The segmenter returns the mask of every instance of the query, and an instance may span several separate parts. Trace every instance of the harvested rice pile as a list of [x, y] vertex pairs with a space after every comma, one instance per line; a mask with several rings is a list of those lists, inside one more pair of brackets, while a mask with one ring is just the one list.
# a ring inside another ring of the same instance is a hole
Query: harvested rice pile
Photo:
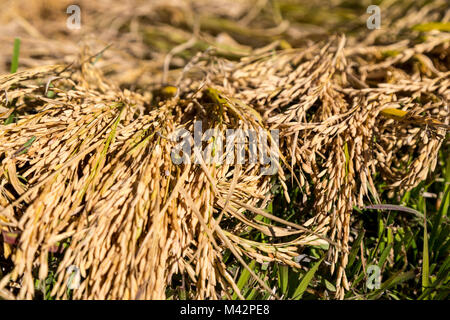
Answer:
[[[73, 299], [163, 299], [176, 274], [186, 275], [195, 286], [196, 299], [217, 299], [240, 293], [222, 258], [227, 249], [247, 268], [243, 257], [250, 257], [260, 263], [275, 261], [296, 268], [303, 267], [293, 259], [303, 245], [328, 245], [331, 271], [337, 275], [337, 299], [350, 287], [344, 271], [347, 264], [352, 207], [380, 201], [374, 183], [375, 175], [393, 190], [407, 190], [421, 182], [436, 165], [436, 156], [448, 130], [450, 89], [449, 12], [445, 1], [415, 1], [381, 5], [383, 29], [370, 31], [365, 26], [365, 6], [360, 5], [360, 15], [340, 5], [309, 1], [297, 11], [286, 11], [291, 2], [237, 1], [232, 7], [224, 1], [146, 1], [118, 2], [105, 0], [96, 2], [81, 1], [83, 29], [77, 32], [66, 29], [65, 1], [36, 1], [25, 11], [28, 1], [15, 1], [12, 9], [0, 14], [2, 41], [0, 56], [0, 112], [4, 124], [0, 128], [1, 185], [0, 218], [3, 240], [0, 255], [13, 261], [9, 269], [1, 270], [0, 297], [33, 299], [36, 279], [44, 282], [53, 268], [57, 273], [51, 296], [67, 299], [68, 266], [78, 266], [82, 277], [81, 286], [73, 292]], [[261, 174], [264, 164], [222, 164], [196, 163], [174, 164], [171, 157], [173, 131], [183, 128], [193, 133], [195, 121], [202, 121], [204, 130], [215, 127], [224, 137], [226, 129], [279, 130], [279, 145], [270, 139], [270, 149], [280, 155], [275, 176]], [[264, 210], [271, 201], [273, 184], [279, 183], [289, 202], [288, 180], [300, 186], [304, 201], [299, 206], [299, 216], [311, 201], [313, 216], [304, 218], [302, 225], [286, 221]], [[7, 75], [14, 36], [22, 40], [19, 72]], [[255, 242], [239, 234], [250, 228], [271, 238], [270, 242]], [[307, 22], [307, 17], [318, 8], [332, 15]], [[52, 265], [52, 255], [61, 254], [58, 265]], [[272, 292], [260, 278], [259, 285]]]

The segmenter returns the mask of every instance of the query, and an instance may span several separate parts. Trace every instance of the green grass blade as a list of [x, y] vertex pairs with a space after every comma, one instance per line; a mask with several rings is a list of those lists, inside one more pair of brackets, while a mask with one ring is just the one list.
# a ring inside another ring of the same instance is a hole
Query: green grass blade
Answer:
[[[441, 287], [444, 283], [449, 281], [448, 275], [450, 272], [450, 256], [448, 256], [440, 268], [436, 276], [436, 278], [433, 282], [421, 295], [418, 299], [418, 300], [422, 300], [427, 299], [427, 298], [433, 291], [434, 290], [439, 289], [440, 285]], [[445, 297], [448, 297], [448, 294], [450, 291], [444, 292], [447, 290], [442, 290]]]
[[420, 24], [413, 26], [413, 28], [412, 29], [416, 31], [426, 32], [430, 31], [435, 30], [450, 32], [450, 24], [448, 21], [447, 23], [441, 22], [430, 22], [426, 23]]
[[359, 252], [361, 243], [363, 239], [365, 234], [365, 230], [360, 231], [357, 238], [352, 245], [349, 255], [348, 262], [348, 267], [351, 267], [353, 264], [356, 257], [356, 254]]
[[388, 256], [390, 251], [391, 251], [393, 247], [393, 243], [389, 243], [383, 251], [380, 257], [378, 265], [381, 268], [383, 268], [383, 266]]
[[[248, 282], [251, 276], [249, 271], [245, 268], [242, 271], [237, 283], [237, 286], [243, 295], [243, 290], [245, 286]], [[254, 260], [247, 266], [253, 270], [255, 271], [255, 262]], [[235, 301], [238, 297], [236, 293], [233, 293], [233, 298]]]
[[399, 271], [381, 285], [381, 288], [377, 290], [370, 294], [367, 298], [370, 299], [376, 299], [380, 298], [383, 293], [384, 292], [388, 289], [393, 287], [399, 284], [414, 278], [416, 274], [412, 271], [401, 273], [403, 272]]
[[429, 285], [429, 259], [428, 240], [427, 227], [426, 212], [424, 212], [424, 232], [423, 249], [422, 270], [422, 293]]
[[5, 125], [9, 124], [14, 123], [16, 116], [15, 112], [13, 111], [9, 116], [4, 122]]
[[17, 71], [18, 67], [20, 50], [20, 44], [21, 42], [19, 38], [15, 38], [14, 42], [14, 46], [12, 59], [11, 64], [11, 73], [15, 73]]
[[324, 259], [323, 257], [320, 261], [316, 262], [312, 268], [305, 274], [296, 290], [293, 295], [293, 299], [297, 300], [301, 299], [303, 295], [314, 276], [320, 265]]
[[31, 146], [36, 139], [36, 136], [32, 136], [21, 148], [14, 153], [14, 156], [19, 156], [17, 155], [26, 154], [24, 153], [28, 152], [29, 147]]
[[278, 265], [278, 276], [279, 286], [281, 289], [283, 295], [285, 295], [287, 294], [289, 275], [289, 267], [284, 265]]
[[441, 202], [438, 213], [435, 216], [433, 220], [433, 224], [430, 236], [430, 242], [429, 246], [433, 252], [436, 250], [436, 246], [440, 244], [436, 242], [438, 234], [442, 228], [441, 225], [444, 218], [448, 213], [448, 209], [450, 205], [450, 184], [447, 183], [450, 182], [450, 161], [448, 161], [446, 171], [446, 180], [445, 178], [446, 185], [444, 190], [444, 195]]

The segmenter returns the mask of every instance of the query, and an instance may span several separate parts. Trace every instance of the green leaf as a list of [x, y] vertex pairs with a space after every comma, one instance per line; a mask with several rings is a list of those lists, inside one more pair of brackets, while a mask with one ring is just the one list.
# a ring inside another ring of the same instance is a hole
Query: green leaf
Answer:
[[393, 246], [393, 243], [390, 243], [383, 251], [380, 257], [378, 265], [381, 269], [382, 268], [387, 258], [389, 253], [391, 250]]
[[258, 291], [256, 288], [253, 288], [247, 296], [246, 299], [251, 300], [256, 299], [253, 297], [255, 297]]
[[[237, 286], [241, 292], [242, 293], [244, 287], [247, 283], [249, 279], [251, 274], [250, 273], [246, 268], [243, 268], [243, 269], [237, 283]], [[255, 262], [254, 260], [248, 265], [250, 269], [255, 270]], [[238, 297], [236, 293], [233, 294], [233, 298], [235, 301]]]
[[429, 257], [428, 242], [427, 225], [426, 216], [426, 212], [424, 212], [424, 238], [423, 249], [422, 270], [422, 293], [429, 285]]
[[326, 285], [327, 290], [334, 292], [336, 291], [336, 289], [334, 285], [330, 282], [328, 280], [324, 279], [325, 287]]
[[305, 274], [296, 290], [293, 295], [293, 299], [297, 300], [301, 299], [303, 295], [314, 276], [320, 265], [324, 259], [324, 256], [320, 261], [316, 262], [312, 268]]
[[401, 283], [409, 280], [415, 277], [415, 273], [412, 271], [407, 272], [403, 273], [399, 271], [381, 285], [381, 288], [375, 291], [368, 296], [368, 299], [377, 299], [382, 295], [384, 291]]
[[278, 278], [279, 286], [281, 289], [282, 294], [286, 295], [288, 286], [289, 274], [289, 270], [288, 266], [282, 265], [278, 265]]
[[20, 50], [20, 43], [21, 43], [19, 38], [15, 38], [14, 40], [14, 44], [13, 53], [11, 64], [11, 70], [10, 68], [11, 73], [15, 73], [17, 71], [18, 67], [19, 58]]
[[5, 125], [13, 123], [16, 117], [16, 115], [14, 111], [13, 111], [4, 122]]
[[14, 153], [14, 156], [19, 156], [17, 155], [25, 154], [36, 139], [36, 136], [32, 136], [25, 144]]
[[359, 251], [361, 242], [364, 237], [365, 233], [365, 230], [360, 231], [357, 238], [352, 245], [349, 255], [348, 262], [348, 267], [351, 267], [353, 264], [356, 257], [356, 255]]
[[381, 216], [379, 216], [378, 233], [378, 237], [381, 238], [384, 232], [384, 222]]
[[438, 213], [436, 214], [435, 215], [430, 236], [430, 247], [433, 251], [437, 249], [436, 246], [440, 244], [436, 243], [436, 241], [438, 237], [439, 232], [442, 228], [442, 224], [443, 218], [447, 216], [448, 209], [450, 205], [450, 185], [446, 185], [446, 189], [440, 205]]
[[436, 30], [450, 32], [450, 22], [428, 22], [430, 23], [425, 23], [416, 25], [412, 27], [413, 30], [417, 31], [428, 32], [426, 31]]

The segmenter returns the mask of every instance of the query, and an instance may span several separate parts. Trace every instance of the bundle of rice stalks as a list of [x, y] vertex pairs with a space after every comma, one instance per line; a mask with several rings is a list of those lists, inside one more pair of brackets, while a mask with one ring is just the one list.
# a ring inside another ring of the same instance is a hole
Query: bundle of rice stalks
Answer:
[[[55, 271], [57, 277], [50, 296], [66, 299], [67, 267], [76, 266], [85, 280], [73, 296], [77, 299], [164, 298], [166, 286], [176, 273], [186, 273], [197, 287], [197, 298], [217, 298], [229, 292], [222, 290], [230, 286], [240, 294], [222, 261], [223, 249], [228, 248], [245, 265], [241, 255], [246, 254], [260, 262], [277, 261], [299, 267], [292, 259], [296, 254], [296, 245], [322, 243], [324, 230], [309, 232], [304, 228], [272, 216], [254, 205], [269, 200], [270, 176], [260, 174], [261, 164], [256, 163], [251, 166], [207, 164], [203, 159], [199, 166], [189, 162], [175, 166], [170, 155], [175, 142], [166, 137], [180, 125], [189, 130], [196, 119], [222, 132], [233, 127], [264, 129], [256, 111], [249, 112], [250, 107], [227, 99], [225, 104], [216, 101], [203, 92], [197, 91], [182, 98], [147, 97], [119, 89], [105, 82], [89, 62], [77, 68], [54, 66], [30, 70], [2, 77], [0, 81], [1, 90], [5, 92], [2, 103], [10, 108], [1, 116], [5, 120], [13, 115], [15, 122], [2, 126], [0, 135], [2, 162], [1, 224], [2, 230], [15, 236], [13, 243], [4, 243], [4, 252], [11, 256], [15, 267], [2, 279], [0, 290], [14, 282], [20, 283], [17, 298], [32, 298], [35, 291], [35, 276], [42, 282], [49, 276], [51, 254], [62, 251], [64, 256]], [[238, 236], [235, 230], [253, 228], [271, 237], [297, 236], [296, 240], [272, 245], [248, 241]], [[258, 215], [274, 220], [277, 225], [269, 225], [257, 219]], [[222, 218], [226, 228], [219, 224]], [[156, 98], [162, 100], [153, 105]]]
[[[344, 270], [347, 262], [351, 213], [354, 207], [364, 207], [364, 201], [380, 201], [374, 181], [375, 176], [385, 182], [386, 188], [408, 190], [424, 180], [429, 172], [434, 170], [438, 151], [449, 128], [448, 103], [450, 96], [448, 66], [438, 70], [424, 53], [432, 52], [447, 60], [449, 52], [448, 36], [439, 35], [437, 39], [411, 47], [399, 59], [391, 59], [377, 65], [364, 60], [351, 49], [345, 52], [345, 36], [322, 46], [318, 45], [306, 49], [282, 51], [276, 54], [271, 53], [245, 59], [231, 67], [230, 71], [222, 70], [215, 84], [222, 90], [251, 105], [262, 114], [267, 125], [272, 129], [277, 128], [281, 130], [281, 148], [287, 159], [286, 170], [292, 171], [296, 181], [304, 193], [304, 203], [309, 199], [314, 198], [315, 223], [328, 225], [331, 229], [331, 241], [337, 241], [340, 246], [339, 250], [331, 250], [332, 259], [331, 272], [338, 266], [337, 283], [337, 297], [343, 297], [344, 289], [349, 287]], [[398, 68], [399, 60], [404, 65], [419, 55], [430, 63], [430, 68], [419, 69], [410, 76]], [[384, 78], [375, 87], [368, 81], [375, 77]], [[426, 77], [431, 68], [435, 71], [432, 78]]]

